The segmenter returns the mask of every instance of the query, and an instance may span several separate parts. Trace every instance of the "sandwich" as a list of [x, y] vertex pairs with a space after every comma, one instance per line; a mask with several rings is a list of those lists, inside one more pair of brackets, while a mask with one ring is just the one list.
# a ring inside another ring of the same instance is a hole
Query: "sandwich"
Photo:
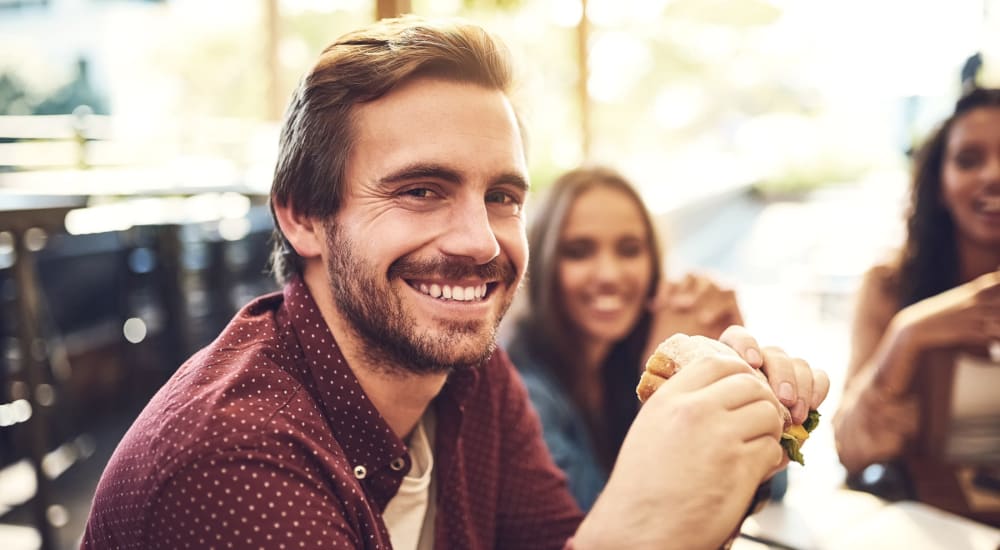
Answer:
[[[678, 333], [662, 342], [648, 359], [636, 390], [640, 402], [644, 402], [668, 379], [681, 369], [702, 358], [721, 355], [740, 359], [739, 355], [731, 348], [715, 340], [698, 335], [692, 336]], [[781, 438], [781, 445], [791, 460], [804, 464], [801, 447], [818, 424], [820, 414], [812, 409], [802, 424], [793, 424], [790, 412], [787, 407], [779, 403], [781, 415], [785, 428]], [[766, 376], [758, 369], [751, 370], [767, 385]]]

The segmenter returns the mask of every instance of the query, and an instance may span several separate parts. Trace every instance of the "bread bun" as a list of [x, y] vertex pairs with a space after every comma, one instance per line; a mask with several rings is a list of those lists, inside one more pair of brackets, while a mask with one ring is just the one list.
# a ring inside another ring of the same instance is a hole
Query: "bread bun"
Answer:
[[[664, 382], [683, 368], [705, 358], [718, 356], [742, 359], [736, 351], [721, 342], [699, 335], [688, 336], [682, 333], [677, 333], [660, 343], [647, 361], [636, 390], [640, 402], [645, 402]], [[791, 414], [787, 407], [779, 403], [784, 428], [791, 427]], [[760, 369], [752, 368], [752, 372], [762, 381], [769, 386], [767, 378]]]

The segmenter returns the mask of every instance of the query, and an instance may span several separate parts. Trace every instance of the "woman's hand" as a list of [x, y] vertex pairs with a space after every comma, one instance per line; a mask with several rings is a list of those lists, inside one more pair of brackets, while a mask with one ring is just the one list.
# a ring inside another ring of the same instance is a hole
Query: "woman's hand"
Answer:
[[841, 403], [832, 421], [839, 458], [849, 473], [858, 473], [870, 464], [892, 459], [900, 455], [907, 441], [915, 434], [920, 423], [918, 404], [913, 396], [894, 396], [880, 389], [870, 378], [875, 373], [868, 371], [861, 374], [862, 378], [847, 387], [841, 399]]
[[971, 281], [914, 304], [900, 311], [893, 320], [900, 335], [910, 341], [914, 347], [923, 349], [959, 346], [987, 346], [990, 342], [1000, 340], [1000, 271], [995, 271], [983, 275]]
[[680, 333], [691, 335], [700, 335], [715, 339], [719, 338], [724, 330], [731, 325], [743, 325], [743, 319], [733, 290], [721, 287], [709, 277], [698, 274], [688, 274], [679, 281], [663, 281], [657, 293], [650, 302], [649, 308], [653, 316], [650, 338], [653, 347], [673, 334]]

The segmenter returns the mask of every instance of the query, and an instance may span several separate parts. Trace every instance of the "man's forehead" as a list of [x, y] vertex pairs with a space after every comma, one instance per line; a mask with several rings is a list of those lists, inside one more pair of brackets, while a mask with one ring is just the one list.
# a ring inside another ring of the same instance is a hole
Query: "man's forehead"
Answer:
[[434, 172], [448, 179], [486, 178], [502, 180], [524, 186], [528, 184], [526, 164], [520, 128], [509, 99], [502, 91], [462, 82], [424, 78], [414, 80], [378, 99], [358, 106], [352, 118], [354, 141], [349, 159], [348, 171], [361, 170], [368, 172], [377, 171], [377, 177], [398, 179], [400, 174], [417, 176]]
[[379, 98], [355, 105], [355, 116], [369, 118], [381, 113], [405, 111], [412, 116], [471, 105], [477, 105], [481, 108], [486, 105], [501, 106], [505, 116], [514, 127], [520, 129], [520, 123], [511, 100], [504, 90], [489, 87], [472, 82], [437, 77], [419, 76], [404, 81]]

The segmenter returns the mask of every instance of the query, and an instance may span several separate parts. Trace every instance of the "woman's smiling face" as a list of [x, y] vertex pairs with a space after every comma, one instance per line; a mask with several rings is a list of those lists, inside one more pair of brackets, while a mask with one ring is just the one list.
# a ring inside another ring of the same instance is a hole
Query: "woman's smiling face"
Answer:
[[947, 138], [942, 169], [942, 198], [954, 220], [959, 239], [981, 246], [1000, 247], [1000, 108], [992, 107], [974, 108], [954, 121]]
[[559, 239], [558, 252], [559, 256], [558, 279], [561, 302], [568, 318], [582, 336], [592, 339], [591, 344], [612, 344], [625, 337], [637, 322], [648, 299], [653, 272], [653, 255], [651, 249], [651, 237], [648, 233], [640, 206], [626, 193], [607, 186], [597, 185], [582, 192], [571, 206]]

